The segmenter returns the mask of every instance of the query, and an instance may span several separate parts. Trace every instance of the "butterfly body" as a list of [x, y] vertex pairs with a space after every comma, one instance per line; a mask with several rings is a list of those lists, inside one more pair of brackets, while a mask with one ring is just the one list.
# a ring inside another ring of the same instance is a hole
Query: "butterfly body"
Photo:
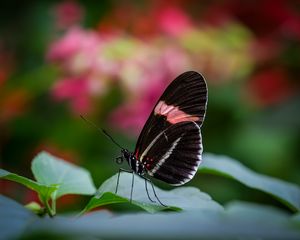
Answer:
[[122, 160], [125, 159], [132, 170], [135, 173], [140, 176], [146, 175], [145, 174], [146, 172], [144, 164], [137, 159], [134, 154], [130, 152], [126, 149], [122, 149], [121, 151], [122, 157], [121, 155], [122, 161], [121, 159], [120, 163], [124, 161]]

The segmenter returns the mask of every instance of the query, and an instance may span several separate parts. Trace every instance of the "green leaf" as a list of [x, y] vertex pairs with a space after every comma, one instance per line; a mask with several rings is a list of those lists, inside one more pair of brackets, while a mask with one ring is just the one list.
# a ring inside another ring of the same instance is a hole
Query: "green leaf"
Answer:
[[56, 193], [54, 198], [58, 198], [64, 195], [69, 194], [81, 194], [90, 195], [95, 193], [95, 187], [91, 178], [90, 173], [86, 170], [82, 168], [62, 160], [45, 152], [40, 152], [34, 159], [32, 163], [32, 171], [35, 177], [39, 183], [47, 185], [58, 184], [59, 186]]
[[[212, 200], [210, 196], [193, 187], [179, 187], [169, 191], [162, 190], [156, 187], [155, 188], [157, 195], [161, 202], [169, 207], [165, 207], [159, 204], [155, 198], [149, 182], [148, 185], [148, 190], [151, 198], [157, 202], [153, 203], [148, 199], [145, 187], [145, 183], [143, 179], [135, 175], [135, 177], [132, 204], [133, 204], [151, 213], [167, 209], [177, 211], [182, 210], [205, 209], [222, 210], [222, 207], [216, 202]], [[89, 202], [83, 211], [86, 212], [96, 207], [97, 207], [109, 204], [124, 203], [130, 203], [130, 197], [132, 174], [126, 173], [121, 173], [117, 195], [114, 194], [117, 181], [117, 174], [105, 181], [100, 187], [94, 197]]]
[[85, 215], [76, 219], [71, 219], [64, 217], [59, 217], [52, 219], [47, 219], [30, 225], [27, 231], [31, 234], [47, 233], [65, 236], [81, 238], [119, 239], [162, 239], [166, 238], [171, 239], [251, 239], [300, 239], [300, 229], [298, 229], [290, 215], [275, 208], [266, 206], [239, 202], [229, 204], [224, 211], [216, 211], [212, 209], [195, 209], [192, 211], [170, 212], [160, 212], [155, 214], [141, 213], [111, 214], [105, 211], [96, 211]]
[[300, 188], [298, 185], [294, 184], [278, 179], [268, 176], [263, 175], [255, 172], [249, 169], [243, 165], [239, 162], [233, 159], [226, 156], [219, 156], [212, 154], [205, 154], [203, 158], [204, 160], [202, 164], [199, 169], [202, 172], [210, 173], [227, 177], [234, 179], [251, 188], [257, 189], [269, 194], [273, 196], [296, 212], [300, 210]]
[[[54, 216], [56, 213], [56, 199], [66, 194], [84, 194], [89, 195], [94, 194], [95, 190], [90, 174], [87, 170], [66, 162], [51, 155], [45, 152], [42, 152], [36, 156], [32, 163], [32, 170], [37, 182], [7, 171], [0, 169], [0, 178], [11, 180], [22, 184], [29, 188], [38, 192], [40, 199], [43, 203], [47, 212], [50, 216]], [[50, 197], [52, 200], [52, 206], [49, 205]]]
[[262, 205], [239, 202], [230, 203], [226, 206], [224, 211], [215, 211], [215, 209], [195, 209], [192, 211], [170, 212], [162, 212], [154, 214], [142, 213], [134, 213], [118, 214], [114, 215], [106, 211], [95, 211], [78, 218], [63, 216], [58, 216], [54, 218], [40, 218], [16, 202], [6, 197], [0, 195], [0, 239], [30, 239], [39, 236], [44, 236], [50, 239], [103, 239], [131, 239], [135, 238], [144, 239], [164, 239], [167, 235], [169, 239], [184, 239], [188, 238], [199, 239], [300, 239], [299, 215], [293, 216], [283, 211], [276, 208]]
[[268, 222], [269, 221], [273, 223], [274, 224], [286, 224], [290, 219], [291, 215], [288, 213], [282, 210], [272, 206], [263, 205], [259, 204], [242, 202], [238, 201], [234, 201], [227, 204], [226, 205], [225, 209], [226, 215], [230, 216], [233, 220], [236, 216], [237, 219], [243, 218], [257, 223], [258, 224], [262, 224], [267, 221]]
[[38, 217], [32, 212], [25, 208], [21, 205], [13, 200], [2, 195], [0, 195], [0, 239], [19, 239], [22, 234], [27, 230], [28, 225], [38, 219]]
[[7, 171], [2, 169], [0, 169], [0, 178], [6, 179], [12, 181], [17, 182], [39, 193], [40, 197], [44, 199], [49, 199], [52, 193], [56, 190], [57, 190], [58, 186], [54, 184], [50, 184], [50, 185], [40, 183], [27, 178]]
[[296, 226], [300, 229], [300, 213], [298, 213], [294, 215], [292, 219]]

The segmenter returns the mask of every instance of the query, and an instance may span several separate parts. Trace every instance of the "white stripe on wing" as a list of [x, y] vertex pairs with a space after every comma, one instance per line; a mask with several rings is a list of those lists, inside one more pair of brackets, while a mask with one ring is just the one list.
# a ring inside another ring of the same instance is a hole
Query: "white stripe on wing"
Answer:
[[161, 166], [171, 154], [177, 145], [181, 138], [182, 137], [180, 137], [176, 139], [173, 143], [171, 147], [163, 156], [158, 162], [152, 170], [148, 172], [150, 176], [152, 176], [158, 171]]

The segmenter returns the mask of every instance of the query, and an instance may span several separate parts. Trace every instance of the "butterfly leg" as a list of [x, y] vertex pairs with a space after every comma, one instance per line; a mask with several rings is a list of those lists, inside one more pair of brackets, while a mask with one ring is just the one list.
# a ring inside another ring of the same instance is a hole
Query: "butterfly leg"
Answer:
[[122, 172], [133, 173], [133, 171], [125, 170], [127, 169], [120, 168], [118, 174], [116, 187], [115, 194], [117, 194], [119, 183], [120, 173]]
[[148, 198], [150, 201], [155, 203], [155, 201], [151, 199], [148, 191], [147, 182], [149, 180], [145, 179], [144, 178], [145, 182], [145, 187]]
[[[155, 197], [162, 206], [167, 207], [169, 206], [167, 206], [160, 201], [155, 191], [154, 185], [153, 184], [151, 180], [143, 176], [140, 177], [144, 178], [146, 181], [150, 182], [150, 183], [152, 187], [153, 192], [155, 196]], [[149, 199], [151, 200], [150, 197]], [[148, 196], [149, 198], [149, 195]]]
[[154, 194], [156, 198], [161, 205], [165, 207], [169, 207], [168, 206], [162, 203], [159, 199], [155, 191], [152, 181], [149, 181], [151, 184], [153, 191]]
[[132, 182], [131, 189], [130, 200], [130, 204], [132, 201], [133, 190], [134, 184], [134, 173], [132, 170]]

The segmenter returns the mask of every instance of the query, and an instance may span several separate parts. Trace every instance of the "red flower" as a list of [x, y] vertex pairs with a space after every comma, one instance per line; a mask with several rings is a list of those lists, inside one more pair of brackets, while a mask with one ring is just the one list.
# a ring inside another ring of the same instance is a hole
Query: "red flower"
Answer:
[[266, 105], [275, 104], [281, 101], [292, 93], [292, 86], [289, 84], [286, 72], [281, 69], [271, 69], [263, 71], [257, 74], [250, 80], [249, 87], [250, 94], [251, 94], [254, 101], [260, 105]]
[[17, 90], [5, 92], [0, 95], [0, 110], [1, 108], [0, 122], [3, 121], [7, 121], [15, 117], [20, 115], [26, 111], [29, 105], [29, 98], [30, 100], [29, 93], [24, 89], [15, 89]]
[[293, 1], [287, 1], [279, 0], [275, 2], [271, 0], [264, 0], [259, 2], [249, 1], [235, 1], [232, 5], [232, 13], [241, 21], [253, 30], [256, 34], [262, 36], [271, 35], [275, 36], [278, 35], [284, 36], [292, 34], [298, 36], [300, 32], [299, 28], [300, 24], [300, 19], [298, 14], [295, 10], [296, 6], [293, 6]]
[[56, 22], [57, 27], [61, 29], [65, 29], [77, 24], [82, 20], [83, 14], [83, 10], [81, 6], [75, 1], [67, 0], [69, 1], [64, 1], [56, 5], [54, 10], [54, 14]]

